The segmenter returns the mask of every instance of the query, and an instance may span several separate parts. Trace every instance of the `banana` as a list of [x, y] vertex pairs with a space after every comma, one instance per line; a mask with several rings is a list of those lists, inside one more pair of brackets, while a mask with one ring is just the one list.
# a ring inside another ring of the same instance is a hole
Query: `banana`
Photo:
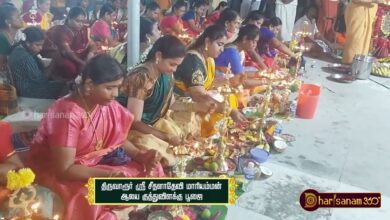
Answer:
[[373, 66], [372, 73], [380, 76], [386, 77], [390, 77], [390, 65], [387, 63], [383, 63], [378, 65]]

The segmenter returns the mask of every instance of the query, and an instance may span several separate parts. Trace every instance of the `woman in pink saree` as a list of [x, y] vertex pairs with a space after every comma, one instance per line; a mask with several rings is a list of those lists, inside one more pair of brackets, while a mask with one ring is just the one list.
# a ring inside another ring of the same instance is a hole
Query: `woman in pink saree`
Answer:
[[85, 69], [73, 92], [69, 95], [58, 100], [51, 106], [41, 122], [38, 132], [33, 141], [30, 163], [36, 173], [39, 183], [50, 188], [61, 196], [66, 205], [66, 215], [64, 219], [70, 220], [81, 219], [108, 220], [117, 219], [110, 206], [90, 206], [85, 198], [87, 191], [85, 185], [90, 177], [138, 177], [153, 176], [160, 177], [164, 175], [161, 166], [158, 162], [162, 157], [154, 150], [144, 151], [138, 150], [131, 142], [127, 141], [127, 135], [133, 121], [133, 115], [114, 100], [118, 93], [118, 89], [123, 80], [123, 71], [117, 61], [107, 55], [98, 55], [90, 60]]

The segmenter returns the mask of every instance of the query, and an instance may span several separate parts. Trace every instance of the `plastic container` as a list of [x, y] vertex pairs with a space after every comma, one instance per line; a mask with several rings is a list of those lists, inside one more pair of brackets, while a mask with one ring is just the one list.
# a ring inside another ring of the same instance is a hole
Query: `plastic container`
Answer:
[[312, 84], [303, 84], [300, 89], [299, 94], [297, 105], [296, 116], [300, 118], [307, 119], [311, 119], [314, 117], [317, 107], [320, 94], [320, 86]]
[[250, 150], [250, 154], [253, 159], [257, 162], [259, 163], [263, 163], [267, 161], [269, 157], [269, 153], [266, 151], [262, 149], [258, 148], [254, 148]]
[[281, 122], [279, 121], [277, 121], [275, 129], [274, 136], [277, 136], [278, 137], [282, 135], [283, 128]]
[[289, 118], [292, 119], [296, 117], [297, 101], [294, 100], [290, 102], [289, 113]]

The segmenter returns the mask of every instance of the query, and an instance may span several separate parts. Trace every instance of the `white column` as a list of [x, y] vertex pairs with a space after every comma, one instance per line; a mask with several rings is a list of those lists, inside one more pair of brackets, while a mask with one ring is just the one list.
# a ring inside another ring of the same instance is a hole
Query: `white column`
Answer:
[[140, 0], [128, 0], [127, 3], [128, 8], [127, 13], [128, 13], [127, 18], [128, 16], [127, 33], [128, 31], [127, 40], [127, 66], [129, 67], [133, 66], [138, 63], [139, 59], [140, 41]]

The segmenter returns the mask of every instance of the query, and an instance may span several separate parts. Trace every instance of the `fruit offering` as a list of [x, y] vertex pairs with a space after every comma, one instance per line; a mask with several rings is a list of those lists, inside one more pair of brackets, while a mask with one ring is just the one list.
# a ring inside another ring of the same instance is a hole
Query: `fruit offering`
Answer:
[[374, 63], [372, 70], [372, 74], [375, 75], [383, 77], [390, 77], [390, 62], [385, 62], [381, 63]]

